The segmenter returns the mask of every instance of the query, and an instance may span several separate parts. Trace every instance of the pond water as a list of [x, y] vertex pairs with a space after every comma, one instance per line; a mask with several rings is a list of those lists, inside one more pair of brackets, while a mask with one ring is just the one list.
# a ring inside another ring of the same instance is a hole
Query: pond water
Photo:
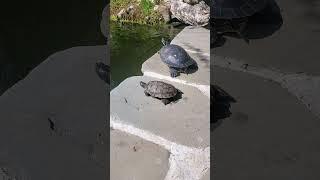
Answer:
[[22, 79], [34, 68], [46, 59], [47, 57], [56, 52], [77, 46], [92, 46], [105, 44], [105, 39], [102, 34], [100, 28], [101, 13], [106, 4], [105, 1], [76, 2], [72, 1], [55, 1], [50, 3], [38, 0], [30, 2], [24, 2], [16, 3], [9, 1], [1, 5], [0, 10], [0, 89], [0, 95], [18, 81]]
[[183, 27], [175, 28], [171, 26], [153, 26], [124, 23], [111, 22], [110, 26], [111, 38], [110, 44], [111, 46], [111, 87], [112, 89], [120, 84], [122, 81], [131, 76], [135, 76], [142, 75], [141, 68], [143, 62], [156, 53], [162, 46], [161, 39], [162, 37], [172, 39], [175, 35], [181, 31]]

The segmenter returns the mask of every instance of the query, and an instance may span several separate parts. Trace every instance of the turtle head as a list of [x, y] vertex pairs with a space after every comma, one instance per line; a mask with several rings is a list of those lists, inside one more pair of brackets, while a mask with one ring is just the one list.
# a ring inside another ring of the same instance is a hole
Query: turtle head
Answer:
[[144, 82], [140, 81], [140, 86], [144, 88], [148, 87], [146, 86], [148, 85]]
[[161, 40], [161, 41], [164, 46], [169, 44], [168, 40], [167, 42], [163, 37]]

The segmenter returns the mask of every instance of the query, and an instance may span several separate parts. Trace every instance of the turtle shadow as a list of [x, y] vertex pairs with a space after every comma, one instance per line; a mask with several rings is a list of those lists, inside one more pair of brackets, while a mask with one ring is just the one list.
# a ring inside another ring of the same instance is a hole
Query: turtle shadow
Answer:
[[189, 48], [189, 49], [193, 50], [201, 62], [203, 62], [207, 64], [209, 63], [208, 56], [203, 55], [206, 53], [204, 52], [200, 49], [190, 45], [190, 44], [185, 43], [183, 44]]
[[99, 78], [105, 82], [106, 83], [110, 85], [110, 66], [107, 65], [102, 62], [98, 61], [100, 62], [96, 62], [95, 67], [95, 71]]
[[194, 64], [193, 64], [186, 69], [185, 73], [188, 75], [188, 74], [192, 74], [198, 71], [199, 67], [198, 69], [198, 65], [197, 62], [193, 60], [194, 62]]
[[182, 99], [183, 94], [184, 94], [181, 90], [177, 89], [177, 94], [173, 97], [167, 99], [170, 101], [170, 105], [172, 102], [173, 104], [177, 103], [180, 99]]
[[[281, 14], [281, 10], [276, 1], [272, 0], [270, 0], [264, 9], [256, 13], [248, 18], [248, 22], [246, 27], [243, 32], [243, 36], [248, 40], [261, 39], [268, 37], [272, 35], [282, 27], [283, 23], [283, 19]], [[215, 43], [212, 39], [210, 43], [210, 48], [214, 48], [223, 46], [226, 42], [226, 38], [224, 37], [230, 37], [239, 39], [243, 39], [236, 33], [224, 33], [223, 37], [218, 39]]]
[[231, 107], [231, 103], [235, 103], [237, 102], [235, 98], [234, 98], [225, 91], [220, 87], [216, 85], [210, 85], [210, 105], [211, 103], [210, 110], [210, 116], [211, 118], [210, 123], [211, 127], [211, 131], [213, 131], [222, 124], [223, 120], [226, 118], [230, 117], [232, 113], [231, 113], [230, 109]]
[[283, 23], [283, 19], [281, 14], [281, 10], [277, 3], [273, 0], [270, 0], [266, 7], [261, 11], [257, 13], [250, 17], [249, 18], [249, 23], [247, 27], [244, 32], [244, 36], [248, 38], [249, 39], [260, 39], [268, 37], [272, 35], [282, 27]]

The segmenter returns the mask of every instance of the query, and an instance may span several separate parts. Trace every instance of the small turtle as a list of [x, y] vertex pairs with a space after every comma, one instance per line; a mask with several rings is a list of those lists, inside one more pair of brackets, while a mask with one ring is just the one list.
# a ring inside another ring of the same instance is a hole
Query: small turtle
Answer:
[[166, 105], [173, 101], [176, 101], [183, 92], [182, 92], [173, 86], [173, 85], [165, 83], [161, 81], [151, 81], [147, 83], [141, 81], [140, 84], [145, 90], [144, 92], [146, 96], [150, 96], [159, 99]]
[[97, 62], [95, 68], [96, 72], [100, 79], [104, 80], [106, 83], [110, 84], [110, 67], [107, 65], [101, 62]]
[[162, 37], [162, 42], [164, 46], [159, 50], [160, 57], [163, 62], [168, 65], [170, 72], [170, 76], [172, 77], [176, 77], [180, 75], [180, 73], [184, 73], [188, 74], [189, 72], [192, 68], [196, 70], [197, 69], [197, 65], [196, 63], [183, 48], [177, 45], [171, 44], [163, 39]]

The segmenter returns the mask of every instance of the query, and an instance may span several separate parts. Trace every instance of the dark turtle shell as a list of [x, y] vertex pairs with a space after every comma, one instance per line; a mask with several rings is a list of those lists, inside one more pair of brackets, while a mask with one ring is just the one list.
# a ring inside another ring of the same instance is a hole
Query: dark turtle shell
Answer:
[[258, 12], [263, 9], [266, 5], [267, 4], [267, 0], [213, 0], [212, 6], [210, 12], [211, 10], [211, 17], [217, 19], [229, 19], [242, 18], [250, 16]]
[[168, 45], [163, 46], [160, 51], [160, 56], [161, 60], [169, 66], [171, 67], [178, 68], [186, 68], [194, 64], [195, 62], [183, 48], [177, 45], [172, 44], [168, 44]]
[[149, 93], [152, 97], [161, 98], [170, 98], [176, 96], [178, 92], [177, 90], [173, 85], [165, 83], [161, 81], [151, 81], [147, 83], [145, 88], [147, 93]]

